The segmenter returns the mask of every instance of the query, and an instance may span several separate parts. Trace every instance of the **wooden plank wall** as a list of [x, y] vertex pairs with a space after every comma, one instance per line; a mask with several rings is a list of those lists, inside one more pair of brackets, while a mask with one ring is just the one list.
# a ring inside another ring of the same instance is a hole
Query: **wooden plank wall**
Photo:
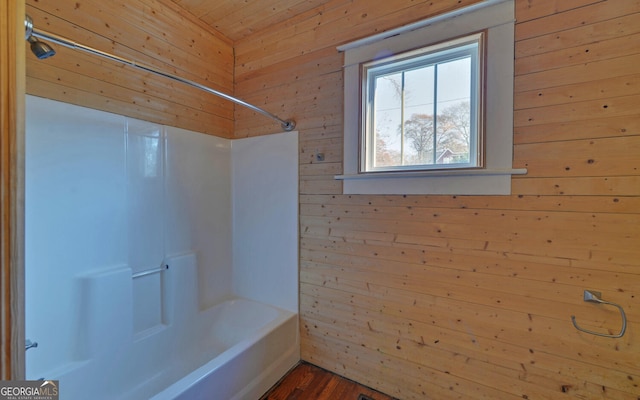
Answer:
[[[33, 18], [35, 28], [63, 36], [76, 42], [129, 59], [208, 86], [233, 95], [233, 47], [231, 41], [181, 9], [173, 2], [166, 0], [111, 0], [107, 1], [91, 0], [61, 1], [27, 0], [27, 13]], [[233, 103], [174, 81], [58, 45], [52, 45], [59, 54], [46, 60], [38, 60], [30, 53], [27, 59], [27, 93], [39, 96], [164, 124], [229, 138], [233, 136]]]
[[24, 178], [23, 174], [24, 158], [24, 136], [25, 48], [24, 43], [17, 35], [23, 28], [24, 2], [12, 0], [0, 0], [0, 79], [0, 247], [0, 380], [18, 380], [24, 378], [24, 347], [25, 335], [24, 312], [24, 207]]
[[[342, 58], [335, 46], [464, 5], [474, 1], [336, 0], [236, 42], [236, 95], [297, 120], [300, 133], [300, 309], [303, 359], [402, 399], [640, 399], [640, 97], [640, 2], [636, 0], [517, 0], [514, 168], [528, 167], [529, 175], [513, 178], [512, 196], [342, 196], [342, 186], [332, 176], [342, 172]], [[583, 289], [601, 290], [603, 298], [623, 305], [629, 320], [628, 333], [621, 339], [601, 338], [580, 333], [570, 323], [571, 314], [588, 329], [616, 332], [621, 323], [617, 309], [582, 302]], [[258, 115], [236, 109], [236, 137], [275, 133]], [[324, 162], [316, 162], [317, 152], [325, 154]]]

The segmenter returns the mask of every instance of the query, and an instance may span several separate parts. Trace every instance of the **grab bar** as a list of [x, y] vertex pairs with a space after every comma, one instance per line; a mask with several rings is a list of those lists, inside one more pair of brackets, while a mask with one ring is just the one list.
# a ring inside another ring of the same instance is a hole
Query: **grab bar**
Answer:
[[25, 351], [30, 349], [32, 348], [36, 348], [38, 347], [38, 343], [36, 342], [32, 342], [32, 341], [28, 339], [26, 340], [25, 341]]
[[152, 269], [151, 269], [139, 272], [132, 274], [132, 279], [138, 278], [149, 275], [161, 272], [166, 270], [169, 269], [169, 265], [166, 264], [158, 268]]
[[579, 326], [576, 322], [575, 316], [573, 314], [571, 317], [572, 322], [575, 328], [583, 332], [594, 335], [603, 337], [612, 338], [619, 338], [623, 336], [626, 330], [627, 323], [626, 316], [623, 308], [618, 304], [602, 300], [601, 297], [601, 293], [599, 292], [588, 290], [584, 290], [583, 299], [586, 302], [593, 302], [593, 303], [610, 305], [614, 306], [618, 308], [621, 314], [622, 320], [622, 326], [620, 332], [617, 334], [607, 334], [589, 330], [583, 328]]

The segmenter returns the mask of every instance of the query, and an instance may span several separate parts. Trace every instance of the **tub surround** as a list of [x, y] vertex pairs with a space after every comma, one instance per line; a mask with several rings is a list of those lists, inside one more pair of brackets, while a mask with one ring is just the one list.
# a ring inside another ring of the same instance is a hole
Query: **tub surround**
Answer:
[[[299, 360], [297, 315], [297, 133], [274, 135], [272, 140], [250, 139], [235, 148], [228, 140], [29, 96], [27, 104], [27, 192], [26, 215], [27, 240], [26, 315], [27, 336], [40, 346], [27, 352], [27, 379], [59, 379], [64, 399], [84, 399], [88, 389], [94, 398], [147, 399], [194, 371], [201, 375], [194, 381], [202, 381], [205, 367], [219, 372], [229, 368], [260, 369], [225, 387], [230, 398], [253, 399], [256, 391], [266, 390]], [[278, 350], [260, 362], [251, 360], [273, 330], [287, 341], [266, 342]], [[250, 282], [253, 276], [293, 285], [276, 292]], [[240, 169], [234, 159], [253, 159], [260, 167], [252, 181], [248, 170]], [[270, 253], [261, 252], [260, 240], [269, 236]], [[272, 213], [280, 222], [273, 225], [271, 217], [257, 218], [264, 213]], [[235, 213], [250, 216], [237, 223]], [[191, 390], [182, 380], [180, 391]], [[261, 181], [271, 182], [271, 187], [260, 186]], [[235, 268], [235, 259], [241, 260], [241, 268]], [[225, 367], [222, 358], [235, 363]], [[225, 333], [221, 327], [237, 329]], [[252, 187], [260, 187], [258, 197]]]
[[[291, 162], [292, 153], [297, 159], [298, 147], [297, 140], [292, 140], [289, 132], [271, 135], [232, 141], [233, 211], [233, 237], [234, 293], [241, 296], [277, 306], [298, 313], [298, 244], [298, 201], [298, 165]], [[274, 273], [268, 265], [281, 264], [282, 273]], [[279, 226], [294, 227], [296, 229], [280, 229]], [[256, 225], [266, 228], [261, 230], [255, 229]], [[274, 229], [270, 233], [265, 234], [269, 229]]]

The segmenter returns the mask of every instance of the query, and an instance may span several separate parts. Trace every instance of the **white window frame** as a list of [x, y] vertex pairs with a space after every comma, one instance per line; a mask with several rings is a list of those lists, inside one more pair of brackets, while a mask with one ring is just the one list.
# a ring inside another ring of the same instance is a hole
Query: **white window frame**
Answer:
[[[513, 169], [513, 119], [514, 41], [514, 0], [487, 0], [458, 10], [338, 47], [345, 55], [344, 82], [344, 174], [334, 178], [343, 180], [343, 193], [348, 194], [421, 194], [506, 195], [511, 193], [511, 175], [526, 174], [526, 169]], [[435, 44], [481, 31], [486, 31], [485, 87], [484, 112], [484, 168], [460, 169], [423, 170], [364, 173], [360, 172], [361, 130], [361, 65], [376, 58], [380, 54], [396, 54], [410, 50]]]
[[[411, 171], [474, 168], [483, 167], [483, 157], [482, 147], [483, 137], [482, 121], [484, 54], [484, 31], [451, 40], [383, 58], [369, 61], [361, 64], [362, 95], [361, 99], [360, 154], [360, 166], [359, 173], [375, 173], [389, 171]], [[471, 128], [472, 134], [470, 152], [470, 162], [460, 164], [413, 164], [378, 167], [373, 164], [376, 156], [375, 145], [375, 116], [373, 108], [376, 94], [375, 79], [380, 75], [387, 75], [388, 71], [399, 72], [406, 72], [411, 69], [425, 67], [429, 65], [436, 65], [450, 60], [451, 54], [462, 53], [469, 54], [471, 61], [470, 82]], [[463, 47], [474, 43], [476, 50], [464, 50]]]

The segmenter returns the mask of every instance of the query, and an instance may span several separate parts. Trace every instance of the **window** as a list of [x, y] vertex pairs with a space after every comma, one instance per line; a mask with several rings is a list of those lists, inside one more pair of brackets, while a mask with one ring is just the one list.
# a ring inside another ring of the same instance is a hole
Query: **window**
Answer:
[[482, 33], [385, 58], [363, 63], [361, 75], [363, 80], [361, 150], [362, 158], [359, 172], [396, 171], [482, 167], [481, 96]]
[[345, 54], [344, 83], [344, 174], [335, 177], [342, 180], [344, 194], [511, 194], [511, 175], [527, 173], [525, 169], [513, 169], [513, 116], [514, 0], [486, 0], [473, 5], [339, 47]]

